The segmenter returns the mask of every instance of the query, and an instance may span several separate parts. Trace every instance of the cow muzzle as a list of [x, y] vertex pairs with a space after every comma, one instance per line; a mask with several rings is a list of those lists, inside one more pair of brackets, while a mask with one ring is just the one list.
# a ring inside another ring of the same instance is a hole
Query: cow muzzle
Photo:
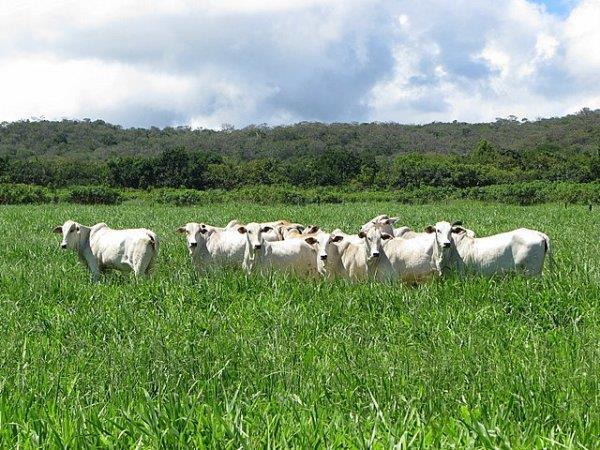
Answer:
[[65, 243], [61, 243], [60, 245], [61, 249], [65, 249], [67, 248], [67, 244]]
[[254, 249], [259, 250], [260, 250], [262, 246], [260, 245], [262, 244], [255, 244], [254, 247]]
[[378, 252], [373, 252], [371, 255], [372, 258], [378, 258], [380, 255], [380, 253]]
[[451, 244], [450, 242], [447, 242], [442, 244], [443, 248], [450, 248]]
[[198, 242], [193, 242], [189, 244], [189, 247], [192, 248], [196, 248], [198, 244], [196, 243]]
[[320, 259], [324, 261], [327, 260], [328, 255], [324, 254], [326, 255], [320, 255]]

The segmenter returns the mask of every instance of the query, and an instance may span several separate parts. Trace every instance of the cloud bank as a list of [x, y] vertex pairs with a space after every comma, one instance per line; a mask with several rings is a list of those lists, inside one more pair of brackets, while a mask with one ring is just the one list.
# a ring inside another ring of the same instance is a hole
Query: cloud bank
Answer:
[[485, 0], [395, 0], [290, 0], [118, 1], [112, 0], [79, 2], [69, 0], [48, 2], [4, 2], [0, 9], [0, 120], [9, 121], [31, 118], [99, 118], [126, 126], [153, 126], [185, 125], [218, 129], [223, 123], [241, 126], [264, 123], [273, 125], [304, 121], [392, 121], [410, 123], [437, 121], [487, 121], [512, 114], [530, 118], [567, 114], [585, 107], [600, 108], [600, 26], [600, 0], [584, 0], [570, 4], [563, 14], [554, 14], [550, 4], [524, 0], [491, 1]]

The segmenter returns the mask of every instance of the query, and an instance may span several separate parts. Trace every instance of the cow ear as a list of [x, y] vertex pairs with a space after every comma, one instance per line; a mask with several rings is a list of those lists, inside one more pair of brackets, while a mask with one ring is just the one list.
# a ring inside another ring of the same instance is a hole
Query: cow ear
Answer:
[[452, 223], [453, 228], [455, 226], [461, 226], [463, 225], [462, 221], [456, 221]]
[[176, 232], [181, 233], [186, 233], [187, 231], [186, 227], [182, 227], [184, 226], [180, 227], [176, 230]]
[[341, 235], [336, 235], [331, 237], [331, 241], [337, 243], [342, 241], [344, 237]]
[[389, 219], [390, 224], [393, 224], [399, 220], [399, 217], [393, 217]]
[[313, 237], [307, 237], [306, 239], [305, 237], [305, 242], [306, 242], [311, 245], [313, 245], [317, 243], [318, 241]]
[[364, 238], [368, 235], [362, 231], [361, 231], [358, 233], [358, 237], [360, 238]]
[[466, 229], [462, 227], [458, 226], [454, 226], [453, 228], [452, 226], [452, 233], [456, 233], [458, 234], [462, 233], [466, 233]]
[[423, 230], [427, 233], [434, 233], [435, 231], [435, 227], [431, 225], [428, 226]]
[[241, 234], [245, 234], [247, 231], [247, 229], [243, 226], [241, 226], [237, 228], [237, 231]]
[[383, 240], [387, 240], [392, 238], [392, 236], [391, 235], [386, 233], [382, 233], [381, 237]]
[[261, 229], [261, 232], [267, 232], [272, 230], [274, 229], [270, 226], [266, 226]]
[[62, 226], [58, 226], [53, 229], [53, 233], [60, 234], [62, 234]]
[[204, 227], [205, 228], [200, 228], [198, 231], [202, 234], [204, 234], [208, 232], [208, 229]]
[[77, 224], [75, 228], [78, 233], [80, 230], [80, 226], [78, 225]]

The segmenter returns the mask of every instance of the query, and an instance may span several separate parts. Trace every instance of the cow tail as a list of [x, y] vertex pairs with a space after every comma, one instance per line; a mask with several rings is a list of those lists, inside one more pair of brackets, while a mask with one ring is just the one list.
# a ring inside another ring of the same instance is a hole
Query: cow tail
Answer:
[[147, 234], [149, 238], [149, 242], [153, 249], [156, 254], [157, 254], [159, 245], [158, 240], [155, 234], [153, 233], [147, 233]]
[[555, 263], [554, 256], [549, 237], [545, 234], [544, 233], [540, 233], [543, 239], [544, 244], [545, 248], [545, 252], [548, 257], [549, 261], [549, 266], [552, 271], [555, 267]]

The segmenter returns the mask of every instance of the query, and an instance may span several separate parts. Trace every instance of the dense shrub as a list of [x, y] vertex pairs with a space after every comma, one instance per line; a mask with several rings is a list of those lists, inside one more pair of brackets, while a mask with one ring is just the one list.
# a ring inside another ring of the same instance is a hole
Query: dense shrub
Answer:
[[225, 191], [217, 189], [205, 190], [162, 188], [147, 191], [131, 189], [120, 191], [102, 186], [77, 187], [70, 190], [54, 191], [43, 187], [18, 184], [0, 184], [0, 204], [21, 203], [45, 203], [61, 201], [91, 204], [115, 204], [126, 200], [147, 203], [157, 203], [180, 206], [203, 205], [228, 202], [253, 203], [264, 205], [276, 204], [295, 205], [338, 203], [372, 202], [396, 200], [401, 203], [410, 204], [432, 203], [454, 199], [467, 199], [488, 202], [496, 202], [523, 205], [530, 205], [548, 202], [558, 202], [568, 204], [600, 204], [600, 183], [582, 183], [535, 181], [467, 188], [423, 186], [393, 190], [362, 190], [358, 187], [341, 189], [320, 187], [309, 189], [301, 189], [288, 186], [255, 186]]
[[74, 203], [87, 204], [119, 204], [122, 200], [122, 194], [117, 190], [103, 186], [82, 186], [78, 187], [75, 187], [70, 190], [68, 196], [68, 200]]
[[21, 184], [0, 184], [0, 204], [18, 204], [41, 203], [47, 203], [57, 201], [58, 197], [46, 188], [36, 186]]
[[189, 189], [156, 189], [151, 191], [150, 198], [153, 201], [160, 203], [181, 206], [202, 205], [214, 203], [219, 203], [225, 201], [224, 191], [217, 190], [205, 191], [201, 191]]

